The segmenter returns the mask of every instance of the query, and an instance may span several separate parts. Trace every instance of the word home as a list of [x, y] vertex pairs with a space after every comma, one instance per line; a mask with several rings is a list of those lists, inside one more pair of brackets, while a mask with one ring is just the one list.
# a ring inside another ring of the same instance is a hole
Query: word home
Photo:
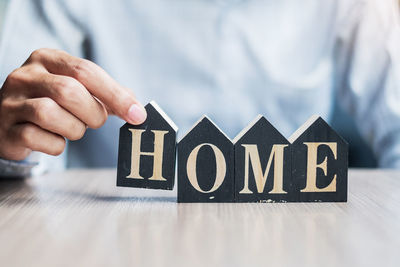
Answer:
[[346, 202], [347, 197], [348, 144], [319, 116], [313, 116], [302, 125], [288, 140], [264, 117], [259, 115], [232, 140], [223, 133], [207, 116], [203, 116], [177, 144], [176, 139], [178, 128], [159, 106], [153, 101], [145, 106], [148, 115], [146, 121], [140, 125], [131, 125], [127, 123], [120, 128], [117, 179], [117, 186], [121, 186], [173, 190], [176, 170], [177, 169], [178, 202]]

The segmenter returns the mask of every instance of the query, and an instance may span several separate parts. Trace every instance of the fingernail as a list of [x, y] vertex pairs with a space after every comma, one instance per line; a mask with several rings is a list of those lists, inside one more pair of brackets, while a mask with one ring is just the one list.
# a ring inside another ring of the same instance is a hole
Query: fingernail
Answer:
[[143, 123], [146, 119], [147, 115], [146, 111], [143, 106], [142, 106], [139, 104], [134, 104], [129, 108], [128, 115], [129, 123], [135, 124], [139, 124]]

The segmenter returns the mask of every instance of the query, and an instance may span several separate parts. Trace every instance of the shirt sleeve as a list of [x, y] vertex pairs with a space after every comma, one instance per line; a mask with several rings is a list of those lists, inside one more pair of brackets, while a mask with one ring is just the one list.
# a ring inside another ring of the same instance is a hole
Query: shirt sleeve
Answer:
[[19, 161], [15, 161], [0, 159], [0, 179], [9, 178], [20, 178], [29, 177], [32, 173], [32, 168], [38, 164], [34, 162]]
[[335, 47], [335, 57], [337, 69], [336, 88], [337, 98], [339, 102], [354, 118], [361, 133], [371, 146], [378, 160], [379, 166], [385, 168], [400, 168], [400, 35], [399, 10], [398, 3], [394, 0], [370, 0], [366, 1], [353, 1], [353, 5], [348, 6], [346, 10], [341, 10], [342, 17], [338, 26], [338, 36]]
[[[35, 49], [46, 48], [62, 49], [76, 56], [83, 57], [83, 45], [85, 41], [85, 32], [80, 21], [73, 16], [74, 11], [71, 10], [71, 6], [80, 7], [75, 0], [67, 1], [41, 0], [12, 0], [8, 5], [0, 45], [0, 85], [4, 82], [9, 73], [23, 64], [23, 63]], [[66, 160], [65, 151], [61, 156], [55, 157], [49, 156], [42, 153], [33, 152], [31, 156], [22, 162], [9, 161], [0, 159], [0, 176], [15, 177], [28, 176], [50, 170], [58, 170], [66, 167]]]

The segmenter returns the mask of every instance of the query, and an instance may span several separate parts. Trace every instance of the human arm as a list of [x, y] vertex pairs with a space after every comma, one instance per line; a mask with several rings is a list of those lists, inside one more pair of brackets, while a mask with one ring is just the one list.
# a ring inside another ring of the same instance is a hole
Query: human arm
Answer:
[[[71, 14], [76, 11], [65, 6], [72, 2], [54, 1], [31, 1], [17, 0], [12, 2], [6, 22], [0, 50], [0, 73], [1, 83], [6, 80], [0, 92], [2, 109], [1, 127], [3, 136], [0, 146], [1, 157], [11, 159], [21, 159], [32, 150], [44, 151], [56, 155], [65, 145], [63, 138], [77, 139], [85, 131], [83, 124], [96, 128], [100, 126], [102, 122], [110, 112], [118, 115], [124, 119], [133, 123], [126, 114], [132, 103], [138, 104], [140, 113], [141, 106], [135, 99], [133, 95], [111, 78], [97, 65], [81, 58], [89, 56], [85, 53], [84, 45], [86, 34], [82, 26]], [[15, 128], [26, 129], [37, 129], [36, 133], [34, 138], [26, 138], [26, 143], [18, 148], [17, 141], [11, 138], [21, 139], [11, 133]], [[52, 66], [51, 60], [55, 58], [66, 61], [65, 66]], [[85, 70], [75, 71], [86, 67], [88, 84], [83, 85], [82, 77], [74, 77], [74, 75], [84, 75]], [[45, 139], [37, 137], [39, 132], [54, 140], [48, 144], [42, 144]], [[98, 95], [94, 96], [89, 90], [90, 85], [97, 91]], [[78, 94], [80, 98], [66, 97], [67, 93]], [[103, 97], [107, 98], [114, 103], [105, 104]], [[55, 116], [55, 123], [44, 116]], [[67, 128], [65, 121], [67, 117], [72, 126]], [[57, 49], [39, 49], [42, 47], [51, 47]], [[57, 110], [65, 115], [56, 116]], [[33, 107], [33, 113], [25, 110]], [[74, 70], [68, 72], [68, 65]], [[22, 110], [16, 113], [14, 108]], [[21, 66], [26, 58], [30, 58]], [[82, 105], [76, 103], [79, 99]], [[45, 112], [50, 109], [55, 112]], [[61, 90], [54, 90], [55, 86]], [[71, 132], [74, 127], [79, 128]], [[67, 87], [63, 82], [69, 83]]]

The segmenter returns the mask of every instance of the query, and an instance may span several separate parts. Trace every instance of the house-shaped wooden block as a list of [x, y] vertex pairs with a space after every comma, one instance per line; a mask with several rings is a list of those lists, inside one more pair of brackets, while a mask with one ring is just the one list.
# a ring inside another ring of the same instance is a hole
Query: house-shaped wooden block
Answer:
[[320, 116], [312, 116], [309, 120], [300, 127], [289, 139], [291, 143], [292, 159], [292, 175], [293, 185], [297, 193], [294, 201], [301, 202], [343, 202], [347, 201], [347, 181], [348, 159], [348, 145]]
[[291, 163], [290, 142], [264, 117], [259, 115], [235, 137], [234, 141], [235, 165], [235, 202], [289, 202], [293, 194], [291, 184]]
[[234, 199], [234, 170], [233, 145], [230, 139], [207, 117], [203, 116], [181, 140], [178, 144], [178, 202], [232, 202]]
[[120, 128], [117, 179], [117, 186], [134, 187], [172, 190], [174, 185], [175, 175], [176, 149], [176, 136], [178, 128], [173, 122], [156, 103], [153, 101], [145, 106], [147, 113], [147, 119], [142, 125], [132, 125], [127, 123]]

